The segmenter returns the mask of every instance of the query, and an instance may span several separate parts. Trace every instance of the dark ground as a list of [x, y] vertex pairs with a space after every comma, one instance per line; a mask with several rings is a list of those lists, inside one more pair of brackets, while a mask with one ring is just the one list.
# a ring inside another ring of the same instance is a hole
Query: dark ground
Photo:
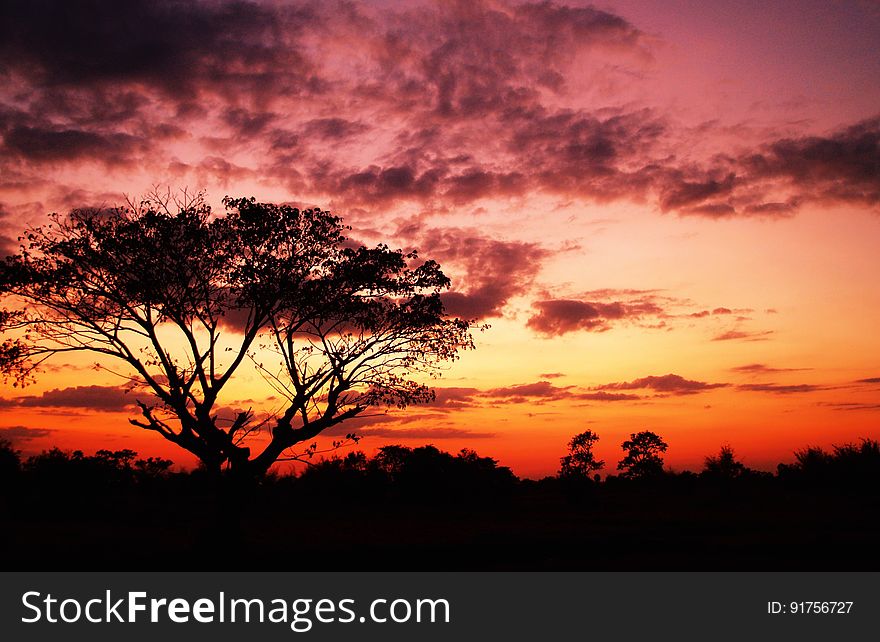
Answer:
[[566, 474], [537, 481], [521, 480], [494, 460], [466, 450], [454, 455], [432, 447], [383, 446], [372, 459], [359, 452], [313, 464], [299, 477], [271, 477], [247, 483], [201, 470], [172, 473], [170, 460], [139, 459], [133, 451], [99, 451], [92, 456], [53, 449], [23, 460], [8, 443], [0, 451], [0, 543], [4, 556], [2, 570], [733, 570], [880, 571], [880, 442], [864, 440], [827, 451], [815, 448], [798, 451], [794, 464], [780, 465], [775, 474], [749, 470], [732, 457], [711, 459], [701, 473], [655, 470], [650, 476], [608, 477], [602, 483], [582, 474]]
[[286, 487], [250, 490], [236, 521], [209, 490], [164, 488], [117, 490], [89, 497], [59, 489], [24, 493], [6, 501], [2, 540], [5, 570], [629, 570], [880, 570], [880, 499], [876, 493], [850, 493], [840, 489], [784, 488], [779, 484], [744, 484], [739, 487], [637, 487], [568, 489], [554, 479], [543, 482], [521, 482], [508, 491], [481, 497], [411, 497], [384, 493], [385, 497], [305, 496]]

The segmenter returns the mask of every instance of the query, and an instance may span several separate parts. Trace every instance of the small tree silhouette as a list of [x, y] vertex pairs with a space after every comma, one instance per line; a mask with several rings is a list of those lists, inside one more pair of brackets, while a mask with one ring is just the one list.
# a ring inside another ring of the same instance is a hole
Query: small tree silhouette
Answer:
[[597, 460], [593, 451], [594, 444], [599, 440], [599, 436], [592, 431], [588, 430], [573, 436], [568, 445], [569, 453], [560, 459], [559, 477], [573, 479], [588, 479], [594, 473], [602, 469], [606, 463], [602, 460]]
[[640, 479], [660, 476], [663, 472], [663, 462], [662, 453], [666, 452], [668, 446], [659, 435], [649, 431], [643, 431], [638, 433], [632, 433], [631, 438], [622, 443], [622, 448], [626, 453], [625, 457], [618, 463], [617, 469], [621, 471], [621, 477], [632, 479]]
[[721, 447], [717, 455], [709, 456], [705, 458], [704, 468], [701, 474], [705, 477], [714, 479], [725, 480], [735, 479], [744, 475], [747, 470], [744, 464], [736, 459], [735, 453], [731, 446], [727, 445]]

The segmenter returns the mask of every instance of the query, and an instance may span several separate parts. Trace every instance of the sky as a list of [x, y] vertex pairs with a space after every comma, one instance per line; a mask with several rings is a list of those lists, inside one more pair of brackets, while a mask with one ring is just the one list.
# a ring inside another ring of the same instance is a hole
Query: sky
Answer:
[[[21, 231], [78, 206], [115, 206], [156, 186], [204, 191], [218, 210], [224, 195], [317, 206], [341, 215], [359, 242], [411, 249], [438, 261], [453, 281], [444, 301], [450, 313], [491, 325], [476, 336], [477, 347], [442, 373], [433, 403], [354, 421], [366, 451], [388, 443], [474, 449], [529, 477], [553, 474], [571, 436], [588, 428], [601, 436], [595, 450], [613, 473], [622, 441], [635, 431], [652, 430], [668, 441], [667, 465], [698, 470], [704, 457], [729, 443], [747, 465], [770, 470], [799, 448], [880, 437], [880, 287], [880, 3], [870, 0], [773, 3], [752, 1], [578, 2], [447, 1], [441, 2], [178, 2], [173, 0], [77, 3], [10, 0], [0, 10], [0, 254], [15, 252]], [[129, 448], [191, 464], [185, 453], [126, 422], [137, 411], [117, 380], [81, 359], [51, 362], [29, 388], [0, 387], [0, 434], [27, 454], [47, 448]], [[272, 410], [271, 389], [254, 373], [244, 373], [230, 388], [223, 409]]]

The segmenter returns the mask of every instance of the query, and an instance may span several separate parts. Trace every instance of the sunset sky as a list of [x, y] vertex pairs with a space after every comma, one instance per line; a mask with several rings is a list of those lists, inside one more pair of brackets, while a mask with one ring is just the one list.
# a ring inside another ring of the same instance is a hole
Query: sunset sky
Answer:
[[[454, 282], [445, 300], [450, 313], [492, 325], [476, 336], [477, 350], [467, 353], [435, 382], [435, 403], [353, 422], [367, 451], [388, 443], [474, 449], [529, 477], [554, 473], [569, 437], [588, 428], [601, 436], [597, 451], [612, 473], [628, 433], [652, 429], [670, 444], [666, 460], [673, 468], [700, 468], [704, 456], [729, 443], [751, 467], [770, 469], [805, 445], [826, 446], [880, 434], [880, 5], [876, 0], [724, 1], [509, 2], [505, 1], [199, 2], [79, 2], [8, 0], [0, 12], [0, 254], [16, 251], [18, 234], [56, 210], [118, 204], [157, 185], [203, 190], [218, 211], [224, 194], [322, 207], [342, 216], [359, 242], [411, 249], [438, 261]], [[31, 387], [0, 387], [0, 434], [28, 454], [47, 448], [129, 448], [191, 466], [193, 459], [156, 435], [129, 426], [134, 397], [85, 359], [51, 362]], [[223, 401], [224, 407], [272, 410], [271, 390], [254, 372], [243, 372]]]

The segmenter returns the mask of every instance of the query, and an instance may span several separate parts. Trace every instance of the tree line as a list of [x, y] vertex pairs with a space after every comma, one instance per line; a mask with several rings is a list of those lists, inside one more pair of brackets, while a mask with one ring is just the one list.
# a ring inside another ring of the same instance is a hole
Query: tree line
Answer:
[[[263, 486], [292, 485], [316, 494], [330, 493], [341, 488], [356, 495], [368, 495], [379, 487], [396, 489], [405, 496], [409, 492], [422, 497], [461, 496], [510, 491], [518, 485], [533, 483], [558, 483], [569, 488], [627, 484], [643, 488], [675, 480], [709, 484], [776, 481], [814, 484], [863, 486], [880, 481], [880, 441], [867, 439], [826, 448], [808, 447], [794, 451], [794, 462], [778, 464], [775, 473], [751, 469], [738, 459], [732, 447], [725, 445], [716, 453], [705, 457], [700, 471], [674, 471], [665, 467], [663, 456], [669, 447], [662, 437], [650, 431], [635, 432], [621, 444], [624, 455], [617, 465], [618, 474], [600, 478], [606, 462], [597, 459], [593, 449], [600, 436], [589, 430], [572, 437], [556, 474], [538, 481], [522, 480], [495, 459], [468, 449], [453, 454], [429, 445], [415, 447], [388, 445], [381, 447], [371, 456], [358, 450], [313, 461], [298, 473], [271, 473], [259, 481]], [[93, 455], [54, 448], [24, 458], [9, 441], [0, 440], [0, 477], [6, 490], [18, 483], [74, 487], [81, 484], [106, 488], [156, 485], [173, 479], [212, 480], [216, 477], [202, 465], [188, 471], [175, 470], [172, 460], [154, 457], [140, 458], [134, 450], [99, 450]]]

